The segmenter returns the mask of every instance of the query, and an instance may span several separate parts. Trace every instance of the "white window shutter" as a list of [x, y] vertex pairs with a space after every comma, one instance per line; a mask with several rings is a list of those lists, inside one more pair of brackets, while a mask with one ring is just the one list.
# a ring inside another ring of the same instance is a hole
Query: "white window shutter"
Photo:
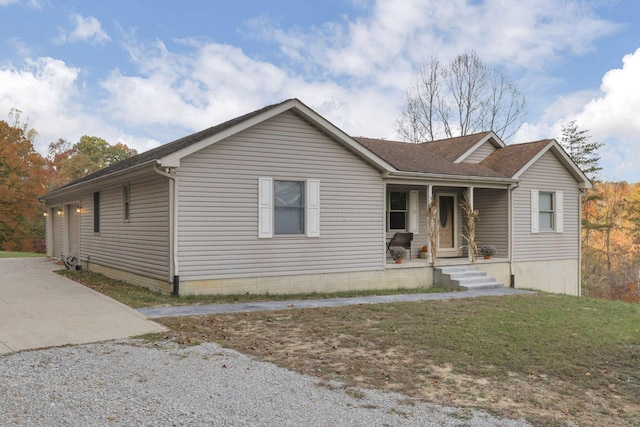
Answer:
[[415, 234], [419, 233], [419, 190], [411, 190], [409, 193], [409, 222], [408, 231]]
[[555, 191], [555, 227], [557, 233], [563, 233], [563, 191]]
[[531, 233], [539, 233], [539, 190], [531, 190]]
[[306, 182], [306, 235], [309, 237], [320, 237], [320, 181], [316, 179], [308, 179]]
[[272, 178], [259, 178], [259, 198], [258, 202], [259, 208], [259, 229], [258, 238], [273, 238], [273, 182]]

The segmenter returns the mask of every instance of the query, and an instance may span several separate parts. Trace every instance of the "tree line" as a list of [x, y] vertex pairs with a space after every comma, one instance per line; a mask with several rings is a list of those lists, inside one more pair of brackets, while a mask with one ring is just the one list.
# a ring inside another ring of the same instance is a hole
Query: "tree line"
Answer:
[[37, 133], [22, 120], [20, 110], [13, 109], [9, 114], [9, 121], [0, 121], [0, 251], [45, 252], [43, 207], [38, 200], [39, 196], [53, 189], [87, 175], [111, 164], [137, 154], [136, 150], [132, 149], [121, 143], [111, 144], [101, 138], [93, 136], [82, 136], [75, 144], [63, 139], [49, 144], [47, 156], [43, 156], [35, 150], [34, 143]]

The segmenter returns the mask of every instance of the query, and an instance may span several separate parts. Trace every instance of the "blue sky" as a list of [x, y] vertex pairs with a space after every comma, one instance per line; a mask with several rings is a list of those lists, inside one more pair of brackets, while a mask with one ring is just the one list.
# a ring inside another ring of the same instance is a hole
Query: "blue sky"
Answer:
[[640, 182], [640, 3], [636, 0], [339, 0], [308, 1], [290, 0], [238, 0], [231, 2], [196, 0], [75, 1], [41, 0], [0, 0], [0, 119], [6, 119], [11, 108], [17, 108], [39, 134], [35, 146], [44, 153], [48, 144], [60, 138], [75, 142], [84, 134], [99, 136], [113, 143], [121, 141], [142, 151], [272, 103], [297, 97], [351, 135], [395, 139], [394, 125], [419, 65], [435, 54], [444, 62], [463, 52], [474, 50], [486, 64], [500, 66], [528, 97], [527, 119], [510, 143], [560, 137], [560, 126], [575, 119], [581, 129], [588, 129], [594, 140], [606, 142], [601, 152], [604, 179]]

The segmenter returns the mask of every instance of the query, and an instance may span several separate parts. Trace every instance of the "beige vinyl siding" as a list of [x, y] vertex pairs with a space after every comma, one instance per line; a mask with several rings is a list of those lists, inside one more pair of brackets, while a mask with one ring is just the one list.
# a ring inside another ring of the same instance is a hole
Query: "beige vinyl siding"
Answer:
[[[580, 220], [579, 215], [580, 193], [575, 180], [561, 164], [552, 152], [548, 151], [520, 177], [520, 184], [513, 194], [513, 249], [514, 261], [527, 261], [569, 259], [577, 259], [579, 255], [579, 240]], [[550, 192], [563, 191], [563, 223], [564, 229], [561, 234], [554, 231], [541, 231], [537, 233], [531, 233], [531, 190], [538, 190], [542, 192]]]
[[[362, 271], [383, 268], [383, 197], [384, 187], [380, 173], [292, 112], [286, 112], [182, 159], [179, 171], [179, 260], [181, 281], [339, 272]], [[275, 235], [271, 238], [258, 239], [258, 181], [262, 176], [277, 180], [295, 180], [318, 179], [320, 183], [320, 237]]]
[[488, 141], [486, 141], [472, 153], [468, 157], [463, 160], [464, 163], [475, 163], [475, 164], [479, 163], [487, 157], [497, 149]]
[[496, 257], [506, 258], [508, 255], [508, 190], [475, 188], [474, 191], [474, 208], [478, 210], [479, 214], [478, 220], [476, 224], [476, 242], [479, 247], [483, 245], [492, 245], [496, 247], [497, 251]]
[[[123, 186], [130, 181], [114, 183], [97, 188], [84, 195], [82, 199], [83, 211], [80, 224], [81, 240], [81, 259], [89, 261], [89, 265], [97, 264], [157, 279], [169, 281], [169, 184], [167, 179], [157, 174], [153, 173], [130, 182], [130, 221], [125, 221], [123, 217]], [[93, 191], [100, 191], [100, 233], [94, 233], [93, 222]]]

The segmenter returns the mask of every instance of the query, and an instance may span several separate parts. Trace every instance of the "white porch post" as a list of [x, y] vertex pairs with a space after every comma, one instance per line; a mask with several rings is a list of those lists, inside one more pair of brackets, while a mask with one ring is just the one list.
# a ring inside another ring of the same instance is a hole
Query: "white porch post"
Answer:
[[[471, 211], [472, 213], [474, 210], [474, 188], [475, 187], [472, 186], [468, 187], [468, 194]], [[469, 240], [468, 243], [469, 243], [468, 248], [468, 261], [471, 262], [473, 261], [473, 257], [472, 250]]]

